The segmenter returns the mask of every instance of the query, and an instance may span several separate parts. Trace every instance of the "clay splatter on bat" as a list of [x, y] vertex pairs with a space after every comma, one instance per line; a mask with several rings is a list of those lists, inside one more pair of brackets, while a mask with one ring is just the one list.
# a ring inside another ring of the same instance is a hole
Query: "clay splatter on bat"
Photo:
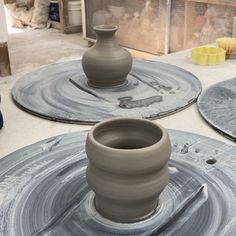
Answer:
[[236, 148], [203, 136], [173, 130], [169, 130], [172, 146], [172, 155], [169, 163], [170, 175], [169, 184], [160, 196], [160, 207], [149, 219], [133, 224], [122, 224], [113, 222], [103, 218], [94, 208], [94, 194], [89, 188], [86, 182], [85, 173], [87, 162], [85, 147], [86, 132], [72, 133], [59, 136], [42, 141], [19, 150], [0, 160], [0, 236], [17, 236], [21, 235], [28, 236], [72, 236], [81, 235], [85, 236], [120, 235], [132, 235], [136, 236], [151, 235], [172, 235], [177, 236], [188, 235], [227, 236], [236, 234], [236, 177], [235, 173], [236, 165]]
[[199, 98], [198, 102], [198, 106], [200, 113], [207, 122], [212, 126], [220, 133], [236, 142], [236, 78], [224, 81], [213, 85], [205, 90]]
[[[12, 96], [16, 104], [21, 108], [35, 115], [56, 121], [72, 123], [95, 123], [111, 117], [131, 117], [152, 119], [170, 115], [181, 110], [195, 102], [201, 91], [201, 83], [194, 75], [178, 67], [160, 62], [140, 61], [134, 60], [133, 67], [127, 79], [127, 82], [120, 86], [104, 89], [88, 86], [87, 79], [84, 74], [81, 65], [81, 61], [72, 61], [54, 64], [41, 68], [26, 75], [16, 83], [12, 91]], [[127, 100], [120, 98], [133, 98]]]

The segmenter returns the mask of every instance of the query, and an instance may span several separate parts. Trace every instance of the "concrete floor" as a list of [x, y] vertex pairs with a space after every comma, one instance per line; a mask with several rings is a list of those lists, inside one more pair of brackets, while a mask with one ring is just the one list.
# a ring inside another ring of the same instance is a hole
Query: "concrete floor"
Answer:
[[[0, 158], [22, 147], [36, 142], [49, 137], [64, 133], [90, 129], [91, 126], [67, 124], [45, 120], [29, 114], [21, 110], [15, 106], [11, 99], [10, 91], [13, 85], [22, 75], [39, 67], [51, 63], [75, 59], [80, 58], [87, 47], [87, 42], [83, 40], [81, 34], [66, 35], [54, 29], [47, 30], [32, 30], [21, 33], [9, 34], [9, 48], [13, 75], [5, 78], [0, 78], [0, 92], [2, 99], [1, 109], [3, 113], [5, 122], [5, 126], [0, 132]], [[188, 70], [198, 76], [202, 83], [204, 88], [214, 83], [231, 78], [236, 77], [236, 61], [228, 61], [225, 65], [213, 67], [201, 67], [190, 64], [188, 56], [190, 51], [183, 51], [183, 52], [172, 54], [166, 56], [151, 58], [177, 65]], [[218, 139], [229, 144], [235, 145], [234, 143], [220, 135], [205, 123], [198, 113], [196, 103], [190, 107], [169, 117], [163, 118], [157, 121], [165, 127], [192, 132]]]
[[9, 34], [9, 49], [12, 71], [12, 76], [0, 78], [0, 92], [2, 100], [1, 109], [4, 116], [4, 127], [0, 132], [0, 158], [11, 152], [21, 147], [35, 142], [41, 139], [59, 134], [85, 129], [90, 127], [83, 127], [76, 125], [63, 124], [49, 121], [33, 116], [23, 111], [16, 107], [11, 99], [10, 91], [15, 82], [23, 75], [41, 66], [61, 61], [79, 59], [87, 47], [87, 42], [82, 39], [82, 34], [76, 34], [66, 35], [55, 29], [47, 29], [43, 30], [26, 30], [22, 33], [21, 30], [13, 31], [17, 33]]

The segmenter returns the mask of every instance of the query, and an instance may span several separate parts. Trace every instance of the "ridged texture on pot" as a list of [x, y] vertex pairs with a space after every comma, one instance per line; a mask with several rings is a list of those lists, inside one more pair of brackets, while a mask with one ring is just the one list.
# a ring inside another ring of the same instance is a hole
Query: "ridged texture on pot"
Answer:
[[167, 163], [170, 157], [171, 151], [171, 146], [167, 132], [161, 127], [147, 120], [119, 118], [103, 122], [95, 126], [90, 132], [87, 138], [86, 147], [86, 152], [89, 160], [89, 164], [87, 168], [87, 182], [94, 191], [96, 195], [95, 205], [98, 211], [105, 217], [118, 222], [135, 222], [145, 218], [154, 212], [158, 204], [158, 197], [168, 183], [169, 172]]
[[132, 67], [132, 56], [127, 50], [123, 48], [118, 45], [115, 39], [115, 33], [119, 27], [113, 26], [95, 26], [94, 29], [96, 33], [97, 37], [97, 41], [95, 45], [91, 48], [87, 50], [83, 56], [82, 61], [83, 70], [87, 77], [90, 85], [98, 87], [108, 87], [118, 85], [124, 83], [126, 80], [126, 78]]

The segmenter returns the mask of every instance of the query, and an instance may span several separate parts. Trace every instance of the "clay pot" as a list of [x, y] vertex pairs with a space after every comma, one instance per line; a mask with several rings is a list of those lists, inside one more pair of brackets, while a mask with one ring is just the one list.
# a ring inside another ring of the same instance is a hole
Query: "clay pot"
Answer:
[[102, 122], [94, 126], [87, 136], [86, 146], [86, 150], [89, 161], [86, 173], [87, 182], [91, 188], [95, 193], [95, 206], [98, 212], [104, 217], [117, 222], [127, 223], [136, 222], [146, 218], [153, 214], [157, 210], [159, 196], [167, 184], [169, 176], [168, 167], [168, 162], [171, 152], [171, 147], [168, 134], [166, 130], [160, 126], [148, 120], [123, 118], [117, 118]]
[[125, 49], [119, 46], [115, 39], [115, 34], [118, 29], [118, 26], [101, 25], [93, 27], [97, 37], [97, 41], [95, 45], [91, 48], [87, 50], [83, 56], [82, 60], [82, 64], [84, 72], [87, 76], [89, 85], [97, 87], [110, 87], [122, 84], [126, 81], [127, 76], [131, 69], [132, 65], [132, 58], [130, 53]]

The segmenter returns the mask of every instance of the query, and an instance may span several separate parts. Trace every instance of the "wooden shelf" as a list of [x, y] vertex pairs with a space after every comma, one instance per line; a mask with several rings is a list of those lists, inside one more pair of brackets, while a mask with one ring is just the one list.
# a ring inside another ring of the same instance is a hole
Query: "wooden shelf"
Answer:
[[11, 71], [9, 55], [8, 49], [8, 45], [5, 41], [5, 43], [0, 43], [0, 76], [7, 76], [11, 75]]
[[[82, 25], [80, 26], [70, 26], [69, 23], [68, 6], [68, 0], [59, 0], [59, 5], [60, 23], [60, 27], [62, 31], [63, 32], [67, 34], [71, 33], [75, 33], [82, 32]], [[55, 28], [59, 26], [55, 24]]]

